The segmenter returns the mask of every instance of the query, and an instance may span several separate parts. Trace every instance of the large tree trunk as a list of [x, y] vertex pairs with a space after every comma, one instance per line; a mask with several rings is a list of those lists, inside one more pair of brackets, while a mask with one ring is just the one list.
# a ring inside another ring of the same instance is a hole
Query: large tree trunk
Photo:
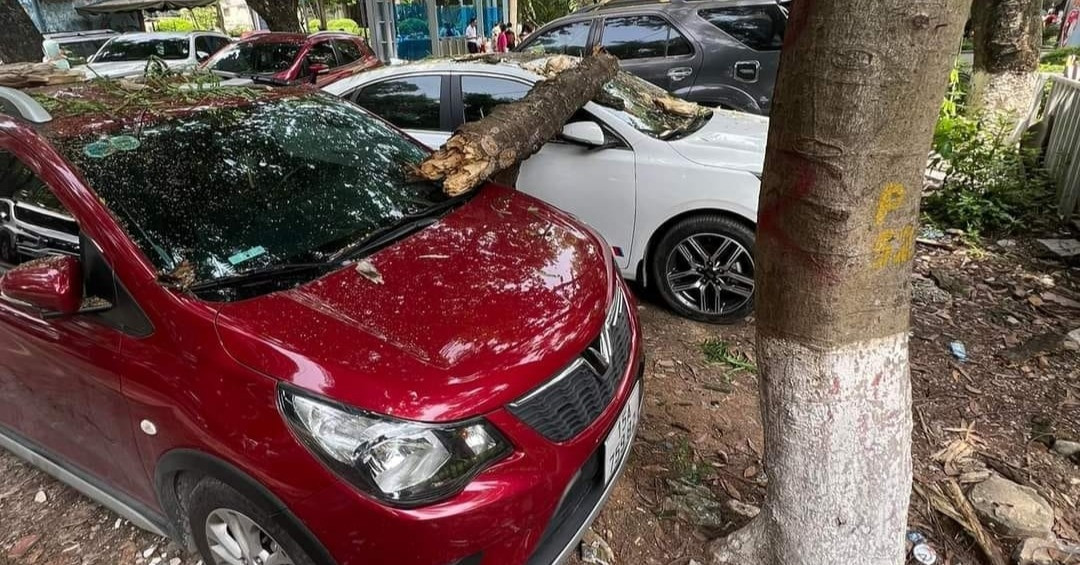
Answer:
[[922, 183], [934, 125], [971, 0], [806, 0], [793, 3], [773, 104], [757, 233], [757, 350], [768, 484], [764, 509], [747, 527], [711, 545], [715, 563], [738, 565], [899, 565], [905, 562], [905, 532], [911, 483], [911, 404], [908, 365], [909, 283]]
[[1035, 99], [1042, 35], [1041, 0], [976, 0], [973, 9], [975, 55], [969, 107], [974, 112], [985, 111], [1000, 112], [1016, 117], [1027, 111]]
[[298, 16], [298, 0], [247, 0], [248, 6], [254, 10], [264, 19], [271, 30], [276, 31], [296, 32], [307, 31], [301, 28]]
[[556, 136], [570, 117], [585, 104], [599, 94], [603, 85], [614, 77], [618, 69], [618, 59], [605, 53], [597, 53], [574, 64], [575, 60], [568, 57], [554, 57], [542, 72], [550, 78], [536, 84], [524, 98], [516, 102], [498, 106], [484, 119], [462, 125], [442, 147], [420, 164], [417, 171], [422, 178], [442, 182], [447, 194], [455, 195], [468, 191], [498, 172], [510, 169], [536, 152], [550, 139]]
[[0, 0], [0, 56], [0, 62], [6, 63], [25, 62], [39, 62], [43, 59], [42, 42], [42, 35], [36, 28], [29, 16], [22, 7], [18, 0]]

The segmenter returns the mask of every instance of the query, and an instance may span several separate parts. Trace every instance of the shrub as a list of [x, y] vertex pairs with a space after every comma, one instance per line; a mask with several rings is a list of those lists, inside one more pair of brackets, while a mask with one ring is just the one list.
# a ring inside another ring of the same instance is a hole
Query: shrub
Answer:
[[[327, 21], [327, 30], [332, 31], [343, 31], [354, 34], [359, 35], [362, 29], [356, 21], [348, 18], [338, 18], [336, 19], [331, 19]], [[308, 21], [308, 30], [312, 33], [319, 31], [319, 19], [313, 19]]]
[[399, 21], [398, 26], [398, 33], [400, 37], [419, 36], [426, 36], [428, 33], [428, 25], [427, 21], [419, 18], [410, 18]]
[[970, 117], [958, 114], [951, 117], [941, 117], [935, 132], [934, 148], [937, 154], [932, 161], [932, 167], [945, 170], [945, 177], [940, 188], [923, 199], [923, 210], [930, 221], [940, 226], [961, 228], [970, 234], [985, 234], [1010, 231], [1022, 225], [1041, 209], [1051, 193], [1049, 180], [1044, 171], [1037, 167], [1038, 151], [1006, 142], [1014, 126], [1007, 118], [990, 116]]
[[1038, 151], [1007, 143], [1013, 128], [1012, 121], [1002, 117], [964, 115], [968, 84], [958, 66], [950, 75], [949, 87], [934, 131], [932, 167], [943, 170], [945, 174], [942, 186], [922, 200], [924, 213], [931, 222], [944, 227], [959, 227], [972, 234], [1006, 232], [1018, 227], [1040, 209], [1050, 194], [1050, 183], [1044, 171], [1038, 167]]
[[226, 31], [227, 34], [232, 37], [242, 37], [244, 33], [252, 31], [252, 28], [248, 26], [240, 26], [231, 28]]
[[166, 17], [158, 20], [155, 24], [155, 30], [165, 32], [176, 31], [192, 31], [196, 28], [194, 24], [189, 18], [173, 17]]
[[1080, 47], [1071, 47], [1067, 48], [1061, 48], [1055, 49], [1041, 57], [1039, 72], [1058, 73], [1063, 72], [1066, 61], [1069, 57], [1074, 55], [1080, 58]]

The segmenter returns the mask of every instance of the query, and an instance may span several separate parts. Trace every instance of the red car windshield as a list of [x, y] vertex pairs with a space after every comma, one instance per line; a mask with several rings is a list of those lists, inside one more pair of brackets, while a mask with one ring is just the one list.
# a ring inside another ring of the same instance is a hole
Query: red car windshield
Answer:
[[92, 134], [56, 141], [63, 154], [76, 165], [106, 205], [117, 214], [125, 229], [162, 273], [191, 272], [194, 282], [206, 282], [255, 270], [325, 261], [356, 241], [448, 199], [437, 185], [410, 179], [408, 171], [429, 153], [394, 130], [346, 101], [323, 94], [254, 101], [247, 105], [222, 107], [117, 130], [108, 135]]
[[241, 42], [228, 47], [213, 57], [207, 64], [207, 68], [213, 71], [228, 73], [238, 76], [272, 75], [287, 70], [295, 60], [302, 46], [294, 43], [252, 42]]

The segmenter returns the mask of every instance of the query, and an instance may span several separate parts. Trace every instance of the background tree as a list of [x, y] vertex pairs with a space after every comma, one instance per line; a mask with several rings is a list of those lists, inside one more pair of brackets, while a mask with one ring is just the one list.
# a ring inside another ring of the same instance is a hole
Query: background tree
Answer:
[[270, 29], [274, 31], [301, 32], [302, 30], [298, 13], [298, 0], [247, 0], [248, 6], [257, 12], [266, 22]]
[[42, 36], [27, 13], [22, 7], [18, 0], [0, 0], [0, 46], [0, 61], [5, 63], [41, 61], [43, 56], [41, 45], [42, 41]]
[[974, 70], [968, 106], [970, 110], [1000, 112], [1017, 116], [1028, 109], [1036, 96], [1035, 87], [1042, 40], [1042, 0], [975, 0], [972, 12], [974, 27]]
[[519, 3], [519, 8], [522, 21], [530, 23], [538, 27], [550, 21], [566, 15], [570, 13], [584, 3], [573, 0], [521, 0]]
[[818, 565], [826, 563], [897, 565], [905, 562], [905, 534], [911, 483], [911, 406], [908, 355], [911, 268], [921, 190], [933, 130], [971, 0], [817, 0], [793, 2], [773, 104], [757, 233], [757, 350], [768, 484], [764, 509], [747, 527], [712, 545], [714, 562], [736, 565]]

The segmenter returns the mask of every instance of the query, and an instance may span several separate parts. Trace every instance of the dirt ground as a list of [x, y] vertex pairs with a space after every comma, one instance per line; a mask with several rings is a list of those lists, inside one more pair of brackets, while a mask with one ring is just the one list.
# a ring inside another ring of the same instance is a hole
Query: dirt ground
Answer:
[[[991, 468], [1038, 490], [1056, 508], [1056, 534], [1065, 540], [1080, 541], [1080, 470], [1075, 463], [1047, 449], [1053, 438], [1080, 439], [1080, 354], [1066, 346], [1064, 334], [1080, 327], [1080, 269], [1042, 256], [1030, 241], [983, 242], [975, 247], [948, 236], [917, 249], [911, 341], [916, 485], [926, 489], [950, 475], [964, 481]], [[647, 353], [645, 409], [629, 468], [593, 530], [610, 548], [617, 564], [687, 565], [692, 559], [706, 564], [707, 541], [744, 523], [762, 499], [767, 478], [761, 467], [762, 448], [753, 357], [753, 322], [716, 328], [676, 318], [645, 298], [639, 311], [644, 324]], [[181, 556], [178, 547], [140, 530], [0, 450], [0, 564], [112, 564], [193, 565], [198, 559]], [[924, 498], [913, 493], [910, 525], [925, 534], [945, 565], [984, 563], [970, 537], [957, 525], [931, 509]], [[712, 511], [696, 514], [672, 494], [689, 491], [703, 495]], [[948, 445], [967, 449], [968, 459], [936, 454]], [[954, 340], [965, 344], [967, 359], [961, 363], [949, 349]], [[1017, 540], [1000, 539], [1000, 547], [1008, 555]], [[605, 545], [593, 540], [590, 549]]]

